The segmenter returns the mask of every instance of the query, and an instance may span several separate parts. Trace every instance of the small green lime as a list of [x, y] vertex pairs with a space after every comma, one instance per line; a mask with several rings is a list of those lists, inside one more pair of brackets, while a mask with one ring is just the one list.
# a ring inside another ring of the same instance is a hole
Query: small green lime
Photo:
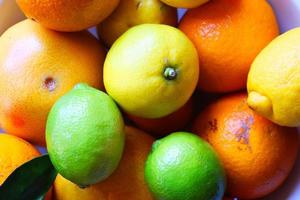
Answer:
[[207, 200], [222, 199], [225, 188], [225, 176], [223, 168], [216, 154], [210, 145], [194, 134], [183, 132], [177, 132], [157, 141], [153, 145], [152, 150], [147, 159], [145, 169], [145, 178], [149, 188], [157, 200]]
[[82, 187], [99, 182], [111, 175], [118, 165], [122, 155], [124, 144], [124, 123], [120, 111], [112, 99], [108, 95], [85, 84], [78, 84], [70, 91], [59, 99], [52, 108], [49, 114], [46, 127], [46, 137], [47, 147], [51, 161], [58, 172], [67, 179]]

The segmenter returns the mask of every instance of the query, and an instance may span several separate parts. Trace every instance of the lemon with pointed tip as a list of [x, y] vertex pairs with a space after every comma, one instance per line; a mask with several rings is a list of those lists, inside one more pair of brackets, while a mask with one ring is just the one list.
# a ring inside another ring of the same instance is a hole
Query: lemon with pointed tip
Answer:
[[197, 52], [191, 41], [178, 29], [167, 25], [155, 24], [142, 24], [134, 27], [130, 29], [119, 38], [113, 45], [106, 58], [104, 66], [104, 82], [106, 90], [111, 97], [118, 103], [123, 110], [130, 114], [146, 118], [157, 118], [165, 116], [177, 110], [181, 107], [188, 101], [196, 87], [199, 75], [199, 64]]
[[300, 46], [300, 28], [296, 28], [289, 31], [274, 39], [257, 57], [253, 63], [249, 72], [247, 85], [248, 91], [248, 97], [247, 102], [250, 107], [259, 114], [280, 125], [294, 127], [300, 126]]

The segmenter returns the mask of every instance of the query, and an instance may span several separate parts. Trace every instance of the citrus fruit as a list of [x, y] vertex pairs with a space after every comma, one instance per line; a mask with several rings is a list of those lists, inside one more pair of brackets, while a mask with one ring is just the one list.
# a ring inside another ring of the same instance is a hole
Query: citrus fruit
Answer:
[[9, 0], [1, 0], [0, 3], [0, 35], [5, 31], [11, 26], [25, 18], [24, 16], [18, 7], [15, 1]]
[[258, 115], [247, 106], [246, 98], [246, 94], [232, 94], [224, 97], [211, 104], [198, 116], [193, 125], [193, 132], [198, 133], [201, 137], [209, 142], [218, 154], [224, 166], [227, 177], [227, 193], [231, 196], [243, 199], [254, 199], [262, 197], [272, 192], [281, 185], [288, 175], [294, 165], [299, 147], [299, 140], [296, 128], [281, 127]]
[[46, 137], [47, 147], [51, 161], [58, 172], [67, 179], [82, 187], [94, 184], [107, 178], [117, 167], [122, 155], [124, 143], [124, 123], [120, 111], [112, 99], [108, 95], [85, 84], [77, 84], [73, 89], [64, 95], [55, 103], [50, 112], [47, 120], [46, 133]]
[[16, 135], [34, 143], [41, 145], [45, 145], [45, 130], [46, 118], [51, 107], [57, 99], [72, 88], [76, 83], [85, 82], [97, 88], [103, 88], [102, 77], [102, 67], [105, 55], [105, 51], [94, 37], [87, 32], [69, 33], [61, 33], [49, 30], [30, 20], [25, 20], [12, 27], [3, 34], [0, 38], [0, 71], [1, 75], [0, 84], [0, 122], [2, 127], [8, 133]]
[[34, 146], [22, 139], [12, 135], [4, 134], [0, 134], [0, 161], [1, 159], [0, 166], [0, 186], [15, 169], [23, 164], [28, 161], [34, 158], [39, 156], [40, 154]]
[[204, 5], [194, 9], [189, 10], [185, 15], [181, 21], [179, 27], [193, 42], [197, 48], [200, 60], [200, 74], [198, 87], [202, 90], [209, 92], [227, 92], [234, 91], [246, 88], [247, 75], [251, 64], [260, 51], [273, 39], [278, 35], [278, 25], [273, 11], [270, 5], [264, 0], [212, 0]]
[[225, 187], [225, 180], [223, 168], [216, 154], [209, 144], [195, 135], [187, 132], [177, 132], [157, 141], [153, 144], [151, 153], [149, 155], [146, 162], [145, 173], [146, 182], [156, 199], [162, 200], [202, 200], [221, 199], [223, 195]]
[[194, 112], [194, 108], [192, 99], [190, 99], [183, 107], [167, 116], [161, 118], [151, 119], [143, 118], [132, 115], [127, 115], [127, 116], [135, 125], [148, 133], [152, 134], [154, 136], [158, 137], [165, 136], [170, 133], [181, 130], [190, 122], [193, 116]]
[[151, 194], [149, 192], [144, 180], [144, 163], [151, 148], [153, 138], [141, 131], [132, 127], [125, 127], [125, 134], [126, 138], [125, 143], [124, 154], [117, 169], [109, 178], [104, 181], [86, 188], [82, 189], [59, 175], [56, 179], [54, 186], [55, 190], [55, 196], [56, 200], [70, 200], [68, 199], [77, 200], [97, 200], [101, 199], [106, 200], [152, 200]]
[[168, 6], [158, 0], [120, 0], [120, 3], [116, 10], [107, 18], [98, 25], [98, 31], [99, 37], [108, 45], [106, 46], [111, 46], [118, 37], [119, 37], [130, 28], [136, 25], [148, 23], [161, 24], [167, 24], [173, 26], [177, 26], [177, 10], [174, 8]]
[[[38, 150], [32, 145], [26, 141], [18, 137], [11, 135], [1, 133], [0, 136], [0, 186], [4, 183], [7, 178], [13, 173], [15, 169], [19, 167], [25, 163], [39, 156], [40, 156], [40, 154]], [[51, 200], [52, 198], [52, 189], [51, 187], [47, 193], [46, 192], [45, 200]]]
[[247, 85], [248, 91], [248, 104], [253, 110], [279, 125], [295, 127], [300, 126], [300, 96], [299, 92], [300, 88], [300, 57], [299, 53], [300, 47], [300, 28], [296, 28], [285, 33], [272, 41], [257, 57], [253, 63], [249, 72]]
[[120, 106], [125, 111], [130, 114], [145, 118], [157, 118], [165, 116], [175, 111], [184, 105], [192, 95], [197, 83], [199, 71], [198, 58], [196, 50], [191, 42], [182, 32], [175, 28], [167, 25], [155, 24], [142, 24], [134, 27], [130, 29], [119, 38], [113, 45], [107, 55], [104, 65], [104, 84], [107, 92]]
[[45, 0], [41, 1], [31, 0], [16, 0], [19, 6], [28, 18], [32, 19], [37, 22], [46, 27], [54, 30], [67, 32], [80, 31], [96, 25], [109, 15], [117, 6], [120, 0], [74, 0], [70, 1], [62, 0]]
[[209, 1], [210, 0], [160, 0], [163, 2], [167, 4], [168, 5], [178, 8], [194, 8], [199, 6]]

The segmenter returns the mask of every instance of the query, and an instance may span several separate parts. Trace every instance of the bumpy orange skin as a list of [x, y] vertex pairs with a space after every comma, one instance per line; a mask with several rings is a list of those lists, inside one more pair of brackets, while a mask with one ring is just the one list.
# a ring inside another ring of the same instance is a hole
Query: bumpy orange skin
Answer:
[[209, 142], [218, 154], [223, 163], [226, 173], [228, 182], [227, 187], [227, 193], [231, 196], [243, 199], [254, 199], [262, 197], [272, 192], [280, 186], [289, 174], [295, 162], [299, 148], [299, 139], [296, 128], [281, 127], [256, 114], [247, 106], [245, 94], [237, 94], [224, 97], [213, 103], [209, 106], [198, 116], [193, 125], [193, 131]]
[[65, 179], [59, 175], [56, 179], [54, 185], [54, 195], [56, 200], [131, 200], [153, 200], [153, 199], [146, 185], [144, 178], [144, 164], [153, 142], [153, 138], [145, 133], [132, 127], [125, 127], [126, 140], [125, 147], [123, 156], [118, 168], [116, 170], [109, 178], [99, 183], [83, 189], [81, 189], [76, 185]]
[[198, 51], [200, 62], [200, 74], [198, 87], [204, 91], [213, 92], [228, 92], [246, 88], [247, 75], [251, 64], [254, 59], [263, 48], [274, 38], [278, 35], [279, 31], [275, 15], [270, 5], [264, 0], [212, 0], [207, 3], [197, 8], [188, 11], [181, 21], [179, 27], [194, 43]]
[[102, 67], [105, 56], [105, 51], [94, 37], [87, 32], [69, 33], [61, 33], [49, 30], [30, 20], [25, 20], [12, 27], [1, 36], [0, 41], [0, 72], [1, 76], [0, 85], [0, 121], [2, 128], [11, 134], [16, 135], [36, 144], [45, 145], [45, 125], [47, 116], [50, 109], [57, 99], [72, 88], [76, 84], [80, 82], [84, 82], [96, 88], [103, 88], [102, 75]]
[[23, 164], [28, 161], [34, 158], [39, 156], [40, 154], [36, 148], [32, 145], [24, 140], [15, 136], [10, 135], [6, 134], [0, 134], [0, 186], [15, 169]]
[[96, 25], [108, 16], [117, 6], [120, 0], [41, 0], [17, 0], [18, 5], [28, 18], [32, 19], [38, 22], [44, 26], [53, 30], [69, 32], [80, 31]]
[[194, 112], [193, 100], [191, 98], [185, 105], [175, 112], [165, 117], [154, 119], [141, 118], [133, 115], [127, 114], [128, 117], [136, 126], [149, 133], [156, 137], [161, 137], [176, 131], [184, 130], [183, 129], [191, 120], [193, 116]]

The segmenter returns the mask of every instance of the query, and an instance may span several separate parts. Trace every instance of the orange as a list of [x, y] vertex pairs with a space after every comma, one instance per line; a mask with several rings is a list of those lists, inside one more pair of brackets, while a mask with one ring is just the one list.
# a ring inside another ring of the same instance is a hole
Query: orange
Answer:
[[39, 156], [40, 154], [37, 149], [29, 143], [22, 139], [15, 136], [10, 135], [6, 134], [0, 134], [0, 186], [15, 169], [23, 164], [28, 161], [34, 158]]
[[273, 11], [270, 5], [264, 0], [212, 0], [207, 3], [197, 8], [189, 10], [185, 15], [181, 21], [179, 27], [194, 43], [198, 51], [200, 62], [200, 74], [198, 86], [202, 90], [210, 92], [224, 92], [235, 91], [241, 89], [246, 88], [247, 75], [251, 64], [254, 59], [263, 48], [274, 38], [278, 35], [278, 25]]
[[30, 20], [25, 20], [8, 29], [0, 38], [0, 72], [1, 76], [0, 85], [0, 122], [2, 127], [7, 133], [13, 134], [40, 145], [45, 145], [45, 125], [47, 116], [50, 109], [57, 99], [72, 88], [76, 84], [80, 82], [85, 82], [94, 87], [99, 88], [103, 88], [102, 77], [102, 67], [104, 60], [105, 52], [101, 46], [95, 38], [87, 32], [69, 33], [61, 33], [49, 30]]
[[80, 31], [96, 25], [112, 13], [112, 12], [117, 6], [120, 0], [45, 0], [41, 1], [33, 0], [17, 0], [18, 5], [28, 18], [32, 19], [38, 22], [44, 26], [48, 28], [53, 29], [59, 31], [65, 31], [67, 32]]
[[143, 118], [128, 114], [127, 115], [130, 120], [138, 127], [147, 132], [153, 135], [153, 136], [160, 137], [164, 136], [173, 132], [183, 130], [185, 127], [190, 121], [194, 113], [193, 102], [191, 98], [185, 105], [178, 110], [171, 114], [165, 117], [153, 119]]
[[56, 179], [54, 185], [54, 192], [56, 200], [96, 200], [152, 200], [152, 197], [148, 189], [144, 180], [144, 164], [153, 142], [153, 138], [145, 133], [132, 127], [126, 127], [125, 130], [126, 140], [124, 152], [122, 159], [117, 169], [109, 178], [104, 181], [94, 185], [92, 185], [84, 189], [79, 188], [78, 186], [65, 179], [59, 175]]
[[[40, 156], [40, 154], [36, 148], [32, 145], [26, 141], [22, 139], [12, 135], [4, 134], [0, 134], [0, 186], [14, 170], [19, 167], [23, 164], [36, 157]], [[46, 200], [51, 200], [52, 194], [52, 189], [50, 189], [46, 195]]]
[[227, 193], [231, 196], [243, 199], [253, 199], [262, 197], [272, 192], [280, 186], [289, 174], [295, 162], [299, 148], [299, 140], [296, 128], [281, 127], [258, 115], [248, 107], [246, 102], [247, 96], [244, 94], [233, 94], [222, 98], [211, 104], [198, 116], [193, 125], [193, 131], [209, 142], [218, 154], [223, 163], [227, 176], [228, 183], [227, 186]]

